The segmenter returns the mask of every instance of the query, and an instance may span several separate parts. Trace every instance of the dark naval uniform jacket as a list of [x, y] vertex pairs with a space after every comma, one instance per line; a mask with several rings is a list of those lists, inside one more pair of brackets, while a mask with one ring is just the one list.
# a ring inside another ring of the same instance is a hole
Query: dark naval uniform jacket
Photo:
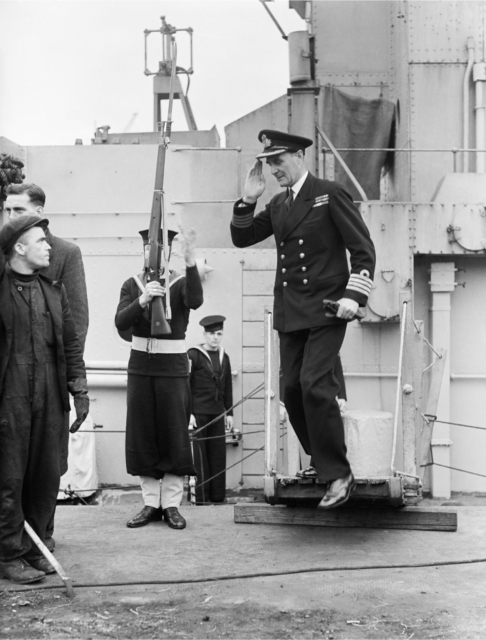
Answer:
[[[357, 207], [350, 196], [339, 183], [318, 179], [309, 173], [289, 210], [286, 205], [287, 193], [283, 192], [273, 197], [262, 212], [254, 215], [255, 205], [238, 206], [243, 200], [236, 201], [230, 228], [233, 242], [236, 247], [243, 248], [251, 246], [274, 234], [277, 247], [277, 266], [274, 290], [274, 329], [284, 333], [332, 324], [341, 324], [344, 320], [324, 315], [323, 299], [328, 299], [336, 301], [344, 297], [354, 300], [364, 307], [371, 289], [375, 263], [375, 251], [369, 232]], [[348, 266], [346, 250], [350, 253], [351, 271]]]
[[221, 346], [218, 350], [220, 369], [219, 374], [215, 373], [210, 356], [204, 345], [198, 345], [187, 350], [191, 365], [190, 378], [193, 414], [218, 415], [226, 411], [229, 416], [233, 415], [232, 407], [233, 403], [231, 369], [229, 356]]

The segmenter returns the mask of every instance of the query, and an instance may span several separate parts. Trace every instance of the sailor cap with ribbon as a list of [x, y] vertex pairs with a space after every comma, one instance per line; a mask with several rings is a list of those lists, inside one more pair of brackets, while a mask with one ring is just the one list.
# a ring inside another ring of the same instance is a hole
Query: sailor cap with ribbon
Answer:
[[259, 159], [277, 155], [286, 152], [294, 153], [300, 150], [304, 150], [313, 144], [312, 140], [308, 138], [274, 130], [261, 130], [258, 135], [259, 141], [263, 143], [264, 147], [263, 152], [255, 157]]

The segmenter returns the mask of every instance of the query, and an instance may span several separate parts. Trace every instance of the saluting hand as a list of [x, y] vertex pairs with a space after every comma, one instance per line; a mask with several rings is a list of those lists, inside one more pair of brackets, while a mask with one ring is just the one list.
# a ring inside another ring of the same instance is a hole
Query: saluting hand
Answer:
[[195, 229], [191, 228], [185, 233], [181, 225], [179, 225], [179, 232], [182, 242], [182, 248], [185, 262], [187, 266], [194, 266], [196, 263], [195, 253], [196, 245], [196, 234]]
[[245, 182], [244, 191], [244, 200], [249, 203], [256, 202], [258, 198], [262, 195], [266, 187], [266, 181], [263, 172], [263, 167], [262, 162], [257, 158], [249, 171]]
[[147, 283], [144, 293], [139, 297], [139, 302], [141, 307], [144, 308], [151, 302], [154, 297], [160, 297], [165, 295], [165, 289], [158, 281], [152, 281]]

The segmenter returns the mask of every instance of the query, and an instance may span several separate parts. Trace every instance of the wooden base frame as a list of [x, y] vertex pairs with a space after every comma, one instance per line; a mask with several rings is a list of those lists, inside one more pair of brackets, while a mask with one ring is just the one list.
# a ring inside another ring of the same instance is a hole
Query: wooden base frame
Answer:
[[325, 510], [309, 507], [294, 507], [278, 505], [252, 504], [235, 504], [234, 513], [234, 523], [252, 524], [302, 525], [326, 527], [353, 527], [387, 529], [423, 530], [453, 532], [457, 530], [457, 510], [453, 508], [433, 507], [406, 507], [400, 508], [385, 506], [362, 506], [344, 505], [335, 509]]

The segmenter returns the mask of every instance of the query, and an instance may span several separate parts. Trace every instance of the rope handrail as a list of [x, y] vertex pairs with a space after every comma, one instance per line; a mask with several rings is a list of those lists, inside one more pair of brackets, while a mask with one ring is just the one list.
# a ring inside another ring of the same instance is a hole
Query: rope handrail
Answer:
[[436, 423], [446, 424], [454, 426], [458, 426], [468, 428], [476, 429], [481, 430], [485, 430], [486, 432], [486, 427], [482, 427], [478, 426], [459, 423], [454, 422], [450, 422], [439, 420], [435, 420]]
[[262, 383], [255, 388], [255, 389], [235, 403], [229, 408], [206, 424], [193, 431], [193, 435], [195, 435], [201, 431], [219, 420], [223, 417], [227, 415], [227, 413], [240, 405], [255, 395], [264, 388], [264, 383]]

